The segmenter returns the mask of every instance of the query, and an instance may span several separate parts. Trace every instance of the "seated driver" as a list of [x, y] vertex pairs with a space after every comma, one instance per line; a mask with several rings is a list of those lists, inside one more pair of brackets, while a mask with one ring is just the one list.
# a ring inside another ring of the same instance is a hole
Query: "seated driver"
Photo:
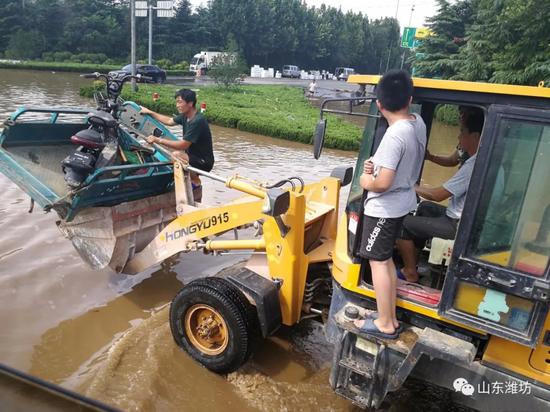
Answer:
[[[405, 266], [398, 272], [398, 277], [409, 282], [417, 282], [419, 278], [417, 270], [417, 248], [423, 248], [426, 240], [436, 237], [447, 239], [455, 239], [457, 228], [463, 210], [466, 194], [474, 166], [484, 120], [484, 114], [482, 109], [473, 107], [466, 107], [460, 119], [460, 133], [458, 137], [459, 144], [470, 156], [456, 174], [441, 186], [433, 188], [419, 186], [415, 188], [417, 195], [429, 201], [420, 202], [415, 216], [406, 216], [403, 222], [401, 234], [396, 243]], [[450, 198], [447, 208], [435, 202], [440, 202]]]
[[[425, 154], [425, 159], [441, 166], [448, 167], [453, 167], [458, 165], [460, 168], [466, 162], [470, 155], [457, 143], [456, 149], [450, 154], [446, 155], [442, 155], [432, 154], [427, 148]], [[459, 121], [462, 120], [469, 106], [458, 106], [459, 116]]]

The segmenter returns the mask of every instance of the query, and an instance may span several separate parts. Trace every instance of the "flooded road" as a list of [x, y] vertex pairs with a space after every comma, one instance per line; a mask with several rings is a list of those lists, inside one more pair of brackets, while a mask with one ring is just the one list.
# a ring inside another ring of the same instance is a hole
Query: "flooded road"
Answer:
[[[69, 241], [64, 238], [55, 225], [56, 215], [36, 211], [29, 215], [29, 198], [4, 176], [0, 174], [0, 189], [3, 199], [0, 209], [0, 362], [126, 410], [152, 411], [199, 410], [301, 410], [352, 410], [351, 404], [333, 394], [327, 382], [332, 349], [325, 341], [321, 325], [314, 321], [306, 322], [293, 329], [285, 329], [264, 343], [255, 358], [241, 370], [226, 377], [210, 373], [189, 358], [174, 344], [168, 325], [168, 304], [183, 284], [194, 278], [211, 275], [240, 260], [242, 256], [207, 257], [202, 253], [179, 255], [137, 276], [120, 275], [109, 270], [93, 271], [83, 263]], [[215, 173], [223, 176], [236, 173], [259, 180], [274, 181], [291, 174], [301, 176], [307, 183], [328, 175], [336, 165], [354, 165], [355, 153], [325, 150], [320, 161], [313, 160], [310, 146], [219, 127], [212, 126], [216, 159]], [[0, 117], [3, 121], [18, 105], [90, 105], [89, 100], [78, 98], [78, 86], [88, 82], [73, 74], [1, 70], [0, 83]], [[204, 203], [220, 204], [239, 196], [216, 182], [204, 181]], [[436, 125], [447, 137], [440, 147], [430, 147], [433, 153], [450, 152], [455, 143], [456, 129]], [[436, 168], [428, 174], [435, 184], [453, 171]], [[409, 410], [399, 399], [409, 399], [405, 392], [396, 398], [390, 410]]]

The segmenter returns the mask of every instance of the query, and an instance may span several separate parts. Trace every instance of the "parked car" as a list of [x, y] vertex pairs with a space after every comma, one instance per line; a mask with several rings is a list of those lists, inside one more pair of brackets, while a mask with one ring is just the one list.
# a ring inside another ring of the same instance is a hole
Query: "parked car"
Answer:
[[298, 66], [292, 65], [284, 65], [282, 71], [282, 77], [296, 78], [300, 78], [300, 70]]
[[[136, 64], [136, 73], [151, 79], [152, 80], [145, 80], [145, 82], [164, 83], [166, 80], [166, 72], [155, 65], [141, 64]], [[108, 75], [119, 76], [127, 74], [131, 74], [132, 70], [131, 64], [125, 66], [120, 70], [110, 71]]]
[[351, 75], [355, 73], [355, 72], [353, 68], [343, 67], [337, 67], [335, 70], [335, 75], [338, 81], [339, 80], [347, 81], [350, 74]]

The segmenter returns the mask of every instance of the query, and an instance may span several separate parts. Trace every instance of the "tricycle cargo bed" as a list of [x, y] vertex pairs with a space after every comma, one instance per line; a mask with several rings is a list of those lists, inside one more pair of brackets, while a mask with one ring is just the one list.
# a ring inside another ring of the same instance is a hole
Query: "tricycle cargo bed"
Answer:
[[176, 217], [175, 194], [171, 192], [160, 195], [124, 203], [109, 207], [96, 207], [83, 209], [71, 222], [63, 221], [59, 222], [59, 227], [63, 234], [69, 239], [84, 261], [95, 269], [102, 269], [108, 266], [119, 273], [125, 266], [127, 261], [140, 251], [169, 223]]
[[136, 163], [122, 159], [124, 146], [136, 144], [135, 137], [123, 128], [119, 129], [119, 146], [117, 150], [115, 164], [98, 168], [92, 171], [80, 187], [72, 188], [66, 183], [62, 163], [65, 158], [75, 151], [77, 145], [71, 142], [71, 137], [80, 131], [88, 128], [87, 115], [91, 109], [43, 108], [21, 108], [11, 116], [0, 136], [0, 171], [16, 184], [45, 210], [54, 209], [62, 219], [69, 221], [83, 209], [100, 206], [110, 206], [161, 194], [173, 190], [173, 169], [171, 163], [153, 155], [142, 158]]

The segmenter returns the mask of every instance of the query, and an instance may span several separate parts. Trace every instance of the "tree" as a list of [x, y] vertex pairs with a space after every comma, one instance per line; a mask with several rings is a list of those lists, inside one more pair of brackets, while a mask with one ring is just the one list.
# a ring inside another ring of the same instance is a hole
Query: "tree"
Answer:
[[0, 51], [5, 51], [7, 48], [13, 34], [24, 27], [23, 17], [24, 13], [21, 1], [17, 0], [15, 1], [6, 1], [2, 6], [2, 12], [0, 15]]
[[462, 80], [535, 85], [542, 81], [550, 82], [550, 26], [547, 21], [547, 13], [541, 12], [548, 7], [548, 0], [460, 0], [454, 3], [444, 0], [439, 0], [439, 11], [430, 21], [429, 26], [435, 34], [423, 41], [417, 52], [422, 57], [414, 59], [414, 68], [419, 75], [429, 77], [438, 77]]
[[125, 25], [121, 24], [123, 21], [121, 13], [122, 4], [115, 0], [64, 0], [67, 11], [67, 21], [64, 28], [63, 38], [59, 44], [60, 48], [74, 52], [102, 53], [106, 51], [120, 53], [121, 49], [129, 51], [129, 42]]
[[[326, 6], [310, 7], [302, 0], [211, 0], [204, 6], [192, 11], [190, 0], [179, 0], [177, 4], [176, 17], [169, 19], [156, 19], [154, 26], [155, 58], [176, 62], [189, 61], [199, 50], [234, 50], [240, 53], [246, 63], [280, 68], [283, 64], [295, 64], [305, 69], [334, 69], [338, 66], [353, 67], [362, 73], [382, 73], [388, 68], [399, 67], [402, 53], [399, 43], [399, 24], [394, 18], [370, 20], [368, 16]], [[545, 12], [549, 0], [438, 0], [438, 12], [428, 22], [434, 35], [424, 40], [411, 60], [417, 73], [422, 76], [523, 84], [536, 84], [541, 80], [549, 81], [550, 60], [550, 27]], [[129, 60], [129, 0], [4, 0], [0, 22], [0, 53], [21, 56], [36, 56], [41, 49], [49, 59], [66, 56], [75, 60], [97, 60], [104, 52], [110, 59]], [[148, 41], [148, 19], [137, 19], [138, 60], [146, 60]], [[19, 29], [25, 31], [20, 40], [12, 37]]]
[[240, 83], [240, 78], [246, 71], [246, 65], [244, 65], [241, 59], [237, 57], [236, 53], [224, 53], [217, 56], [212, 59], [212, 67], [209, 71], [209, 74], [218, 85], [228, 88], [236, 85]]
[[387, 68], [397, 68], [400, 62], [399, 33], [399, 26], [397, 20], [390, 18], [374, 20], [370, 25], [372, 36], [372, 50], [368, 65], [368, 71], [371, 73], [384, 73]]
[[417, 51], [422, 58], [413, 58], [413, 65], [416, 74], [422, 77], [436, 77], [448, 79], [456, 75], [460, 67], [461, 62], [456, 59], [461, 46], [466, 42], [466, 31], [473, 21], [474, 13], [473, 4], [471, 0], [466, 0], [458, 1], [453, 4], [446, 0], [438, 0], [439, 6], [437, 14], [428, 19], [428, 26], [434, 34], [423, 40]]
[[5, 52], [7, 58], [18, 59], [35, 59], [41, 56], [45, 48], [42, 35], [37, 31], [28, 31], [19, 29], [11, 37], [8, 46]]
[[547, 14], [543, 11], [548, 8], [548, 0], [503, 0], [497, 1], [477, 0], [476, 4], [478, 13], [469, 34], [469, 40], [459, 55], [461, 65], [459, 72], [455, 77], [467, 80], [482, 80], [492, 82], [535, 85], [542, 80], [550, 82], [550, 27]]

